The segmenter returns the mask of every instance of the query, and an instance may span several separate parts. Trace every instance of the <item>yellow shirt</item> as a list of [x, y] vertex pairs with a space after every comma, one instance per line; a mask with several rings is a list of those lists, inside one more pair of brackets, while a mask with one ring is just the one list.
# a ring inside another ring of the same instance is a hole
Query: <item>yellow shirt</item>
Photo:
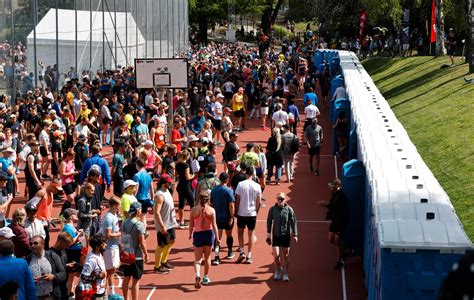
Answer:
[[69, 92], [68, 92], [66, 97], [69, 104], [70, 105], [72, 106], [73, 105], [74, 95], [70, 90]]
[[127, 114], [124, 116], [124, 120], [127, 124], [129, 129], [131, 129], [131, 124], [133, 123], [134, 119], [132, 115], [131, 114]]
[[89, 118], [90, 113], [91, 115], [91, 110], [87, 108], [88, 109], [83, 110], [82, 108], [79, 112], [79, 116], [78, 114], [77, 120], [79, 120], [81, 118]]
[[242, 110], [243, 108], [243, 95], [244, 94], [240, 95], [237, 93], [235, 94], [234, 95], [232, 101], [232, 110], [235, 111]]
[[123, 220], [125, 220], [131, 205], [133, 202], [137, 202], [136, 196], [125, 193], [122, 196], [121, 201], [122, 219]]

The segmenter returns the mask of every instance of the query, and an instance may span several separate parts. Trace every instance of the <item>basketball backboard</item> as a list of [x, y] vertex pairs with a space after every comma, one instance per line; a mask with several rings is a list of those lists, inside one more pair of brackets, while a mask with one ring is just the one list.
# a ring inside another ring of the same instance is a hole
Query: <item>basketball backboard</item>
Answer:
[[175, 88], [188, 88], [188, 66], [187, 59], [179, 58], [149, 58], [147, 59], [135, 59], [136, 81], [138, 88], [150, 88], [163, 87], [172, 89]]

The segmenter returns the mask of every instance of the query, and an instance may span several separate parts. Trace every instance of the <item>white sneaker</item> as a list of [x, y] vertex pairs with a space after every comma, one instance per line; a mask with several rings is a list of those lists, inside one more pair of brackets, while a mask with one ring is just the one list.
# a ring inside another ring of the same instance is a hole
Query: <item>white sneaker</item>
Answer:
[[289, 280], [288, 272], [287, 274], [286, 272], [283, 276], [283, 280], [284, 282], [288, 282]]
[[275, 273], [273, 278], [275, 279], [273, 280], [281, 280], [281, 271], [279, 268]]

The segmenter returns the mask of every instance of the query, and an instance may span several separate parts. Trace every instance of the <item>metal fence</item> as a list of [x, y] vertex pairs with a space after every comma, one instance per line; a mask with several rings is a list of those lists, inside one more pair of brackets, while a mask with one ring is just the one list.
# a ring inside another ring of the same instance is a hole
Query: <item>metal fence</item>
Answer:
[[79, 77], [86, 75], [92, 76], [98, 71], [133, 65], [135, 58], [161, 58], [178, 56], [188, 48], [188, 0], [0, 0], [0, 94], [9, 94], [24, 93], [35, 86], [41, 87], [45, 83], [42, 79], [45, 73], [50, 72], [56, 76], [53, 89], [59, 88], [66, 78]]

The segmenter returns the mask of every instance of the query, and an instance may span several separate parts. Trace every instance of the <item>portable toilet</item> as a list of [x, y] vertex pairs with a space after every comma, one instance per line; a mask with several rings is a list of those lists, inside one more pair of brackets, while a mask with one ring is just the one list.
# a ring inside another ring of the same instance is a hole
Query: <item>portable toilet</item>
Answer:
[[353, 159], [345, 163], [342, 167], [342, 186], [348, 200], [348, 206], [349, 218], [346, 231], [343, 237], [344, 245], [359, 254], [363, 251], [364, 231], [364, 226], [365, 196], [366, 188], [365, 190], [366, 172], [362, 161]]
[[357, 150], [357, 126], [355, 123], [354, 125], [351, 131], [350, 130], [349, 141], [349, 158], [352, 159], [357, 159], [358, 155]]
[[339, 75], [330, 81], [330, 98], [331, 100], [333, 96], [336, 89], [336, 88], [340, 87], [344, 85], [344, 80], [342, 76], [343, 75]]
[[321, 64], [323, 63], [323, 52], [320, 50], [318, 50], [314, 52], [313, 59], [313, 63], [316, 68]]

